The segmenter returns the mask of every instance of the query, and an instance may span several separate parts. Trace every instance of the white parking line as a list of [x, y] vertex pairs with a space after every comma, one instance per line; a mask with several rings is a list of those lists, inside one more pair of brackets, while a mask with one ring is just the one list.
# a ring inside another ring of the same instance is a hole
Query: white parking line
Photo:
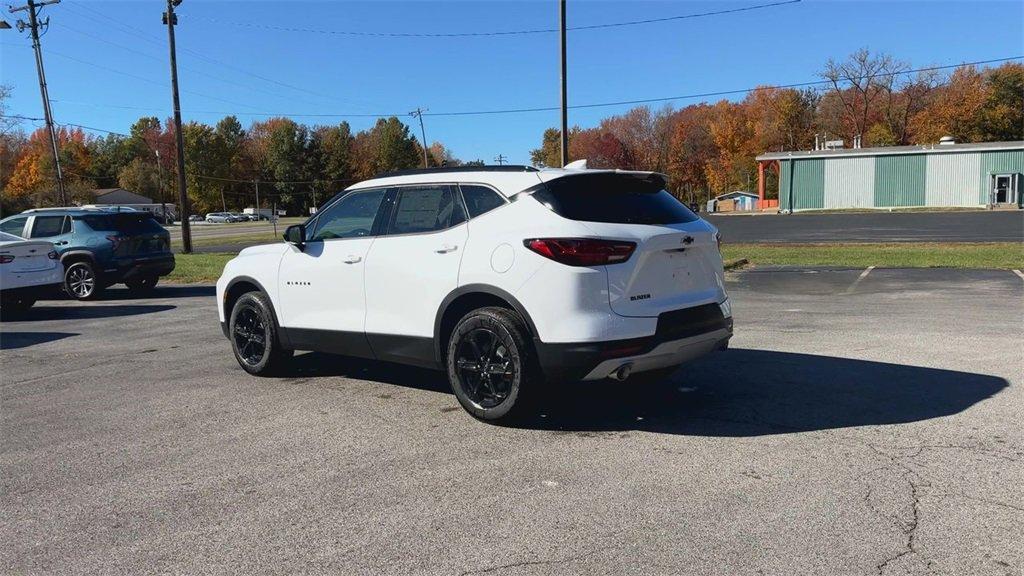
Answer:
[[876, 266], [870, 266], [864, 270], [858, 277], [848, 288], [843, 294], [853, 294], [856, 288], [868, 275]]
[[1016, 269], [1012, 270], [1016, 275], [1023, 279], [1024, 279], [1024, 272], [1023, 272], [1020, 270], [1019, 270]]

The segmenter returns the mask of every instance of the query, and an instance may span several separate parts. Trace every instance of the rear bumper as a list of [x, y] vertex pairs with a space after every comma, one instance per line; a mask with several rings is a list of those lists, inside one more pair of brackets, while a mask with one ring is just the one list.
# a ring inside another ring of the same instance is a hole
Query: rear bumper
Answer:
[[139, 277], [165, 276], [171, 273], [175, 267], [175, 261], [173, 253], [149, 257], [141, 257], [114, 261], [112, 266], [102, 271], [105, 277], [116, 282], [128, 280]]
[[733, 333], [733, 319], [723, 315], [720, 306], [713, 304], [663, 314], [659, 317], [657, 331], [653, 336], [623, 340], [577, 343], [543, 343], [536, 339], [534, 343], [541, 369], [548, 380], [561, 381], [596, 380], [605, 378], [622, 365], [630, 362], [633, 373], [679, 365], [726, 346]]

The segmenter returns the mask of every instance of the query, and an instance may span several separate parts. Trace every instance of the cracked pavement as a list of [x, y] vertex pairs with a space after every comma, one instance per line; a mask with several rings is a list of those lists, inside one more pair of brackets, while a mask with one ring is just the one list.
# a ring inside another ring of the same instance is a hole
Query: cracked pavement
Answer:
[[461, 411], [442, 377], [429, 372], [316, 354], [299, 355], [290, 374], [276, 379], [251, 379], [236, 366], [219, 328], [210, 287], [159, 287], [150, 299], [132, 299], [116, 288], [99, 302], [42, 301], [26, 321], [0, 323], [0, 571], [11, 574], [96, 573], [595, 574], [972, 574], [1020, 575], [1024, 569], [1024, 364], [1024, 282], [1009, 271], [874, 270], [848, 294], [861, 269], [766, 269], [745, 270], [728, 276], [737, 326], [731, 349], [681, 369], [664, 385], [607, 382], [566, 387], [553, 397], [542, 415], [506, 428], [479, 423]]

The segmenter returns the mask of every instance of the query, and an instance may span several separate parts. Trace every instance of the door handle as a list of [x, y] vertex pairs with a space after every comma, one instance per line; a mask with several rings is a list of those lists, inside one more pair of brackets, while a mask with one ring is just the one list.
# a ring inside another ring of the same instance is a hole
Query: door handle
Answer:
[[360, 262], [363, 259], [359, 256], [353, 255], [348, 255], [343, 261], [348, 264], [352, 264]]
[[66, 245], [70, 242], [66, 240], [63, 241], [60, 241], [55, 243], [55, 244], [60, 245]]
[[452, 252], [458, 249], [458, 245], [451, 245], [447, 244], [436, 250], [436, 253], [442, 254]]

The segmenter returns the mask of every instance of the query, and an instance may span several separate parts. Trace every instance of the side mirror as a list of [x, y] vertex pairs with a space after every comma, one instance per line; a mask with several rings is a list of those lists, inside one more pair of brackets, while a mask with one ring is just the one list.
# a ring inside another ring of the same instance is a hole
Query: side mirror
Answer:
[[287, 242], [297, 246], [300, 250], [303, 249], [306, 240], [305, 233], [305, 227], [300, 224], [288, 226], [282, 238]]

